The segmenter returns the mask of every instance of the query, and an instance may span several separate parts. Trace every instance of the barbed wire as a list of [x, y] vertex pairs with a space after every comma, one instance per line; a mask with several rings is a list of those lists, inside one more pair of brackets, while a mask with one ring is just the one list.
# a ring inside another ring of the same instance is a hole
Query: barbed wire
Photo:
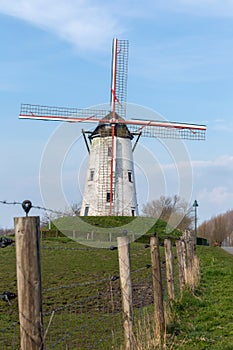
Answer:
[[[51, 340], [49, 348], [57, 348], [57, 344], [62, 344], [63, 341], [67, 339], [72, 339], [74, 333], [76, 339], [77, 337], [76, 332], [80, 331], [83, 327], [89, 329], [91, 321], [93, 324], [106, 317], [115, 317], [120, 309], [121, 308], [119, 288], [119, 282], [113, 283], [121, 278], [116, 274], [110, 276], [111, 270], [108, 277], [97, 280], [85, 281], [68, 285], [56, 285], [53, 287], [43, 289], [43, 293], [51, 292], [59, 290], [65, 290], [78, 287], [97, 285], [96, 289], [91, 287], [90, 295], [86, 297], [75, 300], [65, 305], [58, 306], [58, 303], [61, 304], [65, 301], [56, 301], [53, 309], [42, 314], [50, 319], [52, 324], [52, 318], [55, 313], [59, 315], [54, 319], [54, 323], [48, 333], [55, 334], [53, 344]], [[152, 277], [149, 270], [152, 266], [149, 264], [144, 265], [146, 266], [138, 267], [134, 270], [131, 270], [131, 274], [135, 280], [132, 284], [133, 292], [136, 295], [135, 300], [137, 300], [137, 307], [143, 307], [153, 302], [153, 294]], [[85, 314], [89, 312], [89, 310], [100, 311], [97, 318], [92, 319], [88, 317], [86, 323], [83, 326], [84, 320], [81, 325], [75, 319], [76, 315]], [[55, 247], [51, 249], [67, 250], [94, 249], [92, 248]], [[16, 202], [0, 201], [1, 204], [6, 205], [22, 205], [22, 202]], [[56, 211], [39, 206], [31, 206], [35, 209], [49, 211], [53, 213], [59, 213]], [[2, 332], [6, 331], [11, 327], [15, 327], [20, 323], [15, 322], [14, 324], [5, 328]], [[75, 322], [76, 327], [74, 332], [72, 326]], [[145, 293], [149, 294], [145, 302]], [[51, 247], [44, 247], [44, 249], [49, 249]], [[48, 323], [48, 330], [50, 327], [50, 323]], [[58, 333], [55, 332], [56, 328], [58, 329]], [[143, 272], [148, 269], [148, 273]], [[51, 299], [50, 295], [46, 297]], [[138, 265], [142, 265], [140, 261]], [[94, 278], [98, 278], [96, 274]], [[101, 283], [107, 283], [102, 285], [100, 285]], [[79, 292], [75, 297], [79, 296]], [[110, 323], [109, 319], [106, 323]], [[74, 299], [74, 294], [71, 298]], [[48, 305], [51, 303], [50, 299]], [[59, 316], [60, 312], [62, 317]], [[107, 310], [113, 310], [112, 312]], [[61, 329], [60, 327], [65, 327]]]
[[0, 329], [1, 334], [2, 333], [6, 332], [12, 328], [17, 326], [18, 324], [19, 326], [19, 322], [13, 322], [12, 324], [2, 329]]
[[136, 270], [131, 271], [131, 274], [133, 274], [137, 273], [146, 269], [148, 269], [152, 266], [150, 264], [146, 264], [144, 267], [140, 268], [139, 268]]
[[43, 289], [43, 292], [47, 292], [54, 291], [62, 289], [68, 289], [75, 288], [80, 286], [84, 286], [98, 284], [105, 282], [114, 281], [120, 278], [119, 277], [119, 276], [114, 275], [109, 278], [106, 278], [94, 281], [81, 282], [79, 283], [68, 285], [63, 285], [58, 287], [54, 287]]
[[2, 204], [9, 205], [22, 205], [22, 202], [15, 201], [11, 202], [4, 200], [0, 200], [1, 205]]
[[48, 316], [52, 314], [54, 312], [56, 312], [64, 310], [74, 305], [81, 304], [83, 302], [88, 302], [96, 299], [99, 297], [96, 295], [94, 296], [87, 297], [77, 300], [76, 300], [68, 304], [60, 306], [56, 308], [53, 308], [52, 310], [44, 312], [43, 314], [44, 316]]
[[[34, 205], [32, 204], [31, 208], [32, 208], [45, 211], [53, 213], [59, 215], [64, 215], [65, 213], [65, 209], [64, 211], [60, 211], [44, 207], [36, 205]], [[22, 207], [23, 202], [15, 201], [0, 200], [0, 203], [6, 205], [21, 205]]]
[[80, 250], [87, 251], [95, 251], [99, 249], [94, 247], [93, 248], [85, 247], [80, 247], [76, 248], [72, 247], [47, 247], [43, 245], [41, 245], [41, 249], [50, 250], [65, 250], [80, 251]]
[[[118, 329], [121, 327], [121, 314], [120, 310], [106, 314], [106, 312], [100, 313], [92, 319], [88, 317], [88, 323], [83, 322], [80, 324], [76, 322], [74, 326], [74, 318], [77, 313], [77, 307], [79, 315], [83, 313], [83, 304], [79, 304], [78, 300], [71, 303], [55, 308], [51, 311], [44, 313], [44, 316], [50, 317], [50, 321], [52, 318], [51, 327], [48, 322], [48, 328], [53, 328], [48, 331], [54, 335], [49, 337], [46, 342], [47, 346], [46, 348], [51, 349], [57, 348], [62, 349], [68, 346], [71, 346], [77, 348], [87, 349], [94, 348], [100, 348], [97, 344], [101, 346], [103, 339], [99, 333], [99, 337], [95, 337], [95, 344], [93, 344], [93, 340], [89, 337], [85, 337], [85, 342], [84, 344], [81, 336], [81, 338], [77, 335], [89, 334], [93, 331], [96, 335], [96, 323], [100, 322], [106, 324], [106, 317], [108, 317], [108, 321], [107, 324], [111, 323], [112, 327], [111, 332], [104, 332], [104, 339], [108, 338], [112, 340], [113, 332], [116, 333], [116, 328], [115, 330], [114, 325], [119, 324]], [[86, 298], [81, 300], [87, 304], [90, 302], [92, 302], [99, 298], [97, 296]], [[63, 319], [63, 322], [60, 322], [61, 318]], [[60, 318], [55, 316], [60, 315]]]
[[[58, 291], [56, 290], [66, 289], [70, 289], [82, 286], [85, 286], [99, 284], [105, 282], [109, 282], [118, 280], [121, 277], [115, 274], [110, 277], [97, 280], [93, 281], [89, 281], [71, 284], [69, 285], [63, 285], [56, 287], [52, 287], [43, 289], [43, 292]], [[139, 272], [143, 271], [151, 267], [150, 263], [149, 265], [148, 263], [147, 265], [143, 267], [136, 270], [131, 271], [131, 274], [135, 274]]]

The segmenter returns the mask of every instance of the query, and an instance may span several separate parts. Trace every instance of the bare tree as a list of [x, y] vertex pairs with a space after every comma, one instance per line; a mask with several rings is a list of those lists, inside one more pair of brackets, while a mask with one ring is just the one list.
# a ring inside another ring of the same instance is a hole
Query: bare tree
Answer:
[[[172, 197], [168, 196], [169, 197], [161, 196], [159, 199], [151, 201], [143, 206], [142, 211], [145, 216], [151, 217], [160, 218], [165, 221], [170, 223], [173, 227], [173, 223], [179, 230], [191, 229], [193, 225], [193, 221], [194, 217], [193, 212], [193, 208], [188, 206], [188, 203], [183, 199], [176, 195]], [[175, 224], [178, 223], [178, 225]]]
[[81, 203], [72, 203], [70, 209], [71, 209], [70, 212], [72, 216], [80, 216], [81, 208]]
[[221, 244], [221, 243], [226, 237], [230, 236], [233, 231], [233, 210], [229, 211], [228, 211], [224, 214], [220, 214], [211, 218], [210, 220], [206, 221], [203, 222], [198, 228], [198, 236], [208, 239], [212, 245], [216, 245]]
[[213, 218], [213, 223], [212, 236], [215, 240], [216, 237], [218, 241], [221, 242], [223, 241], [226, 236], [227, 238], [228, 233], [227, 233], [226, 216], [224, 219], [224, 215], [221, 214]]
[[64, 209], [65, 210], [50, 212], [51, 211], [45, 212], [45, 213], [41, 220], [42, 224], [41, 226], [43, 227], [48, 225], [49, 226], [50, 226], [52, 222], [60, 217], [65, 216], [80, 216], [81, 206], [81, 204], [79, 203], [73, 203], [70, 205], [71, 206]]
[[15, 234], [14, 233], [14, 229], [12, 228], [4, 228], [6, 229], [0, 228], [0, 236], [7, 236]]
[[209, 222], [211, 221], [205, 221], [199, 226], [198, 227], [198, 236], [204, 238], [209, 239], [210, 237], [210, 233], [212, 230], [211, 226], [213, 225]]

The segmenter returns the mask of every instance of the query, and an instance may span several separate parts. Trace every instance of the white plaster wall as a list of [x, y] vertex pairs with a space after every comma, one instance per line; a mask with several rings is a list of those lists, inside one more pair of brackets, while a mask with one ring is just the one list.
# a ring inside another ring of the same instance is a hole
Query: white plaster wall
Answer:
[[[136, 195], [135, 177], [133, 160], [132, 145], [131, 140], [126, 138], [119, 138], [118, 136], [116, 143], [116, 174], [115, 172], [116, 180], [116, 197], [115, 208], [117, 215], [126, 216], [132, 216], [132, 209], [134, 212], [134, 216], [138, 215], [138, 209]], [[128, 173], [131, 173], [131, 183], [129, 180]]]
[[[110, 192], [110, 182], [111, 156], [108, 150], [112, 145], [112, 138], [111, 137], [96, 137], [92, 139], [92, 143], [90, 151], [89, 163], [86, 180], [81, 211], [81, 216], [85, 215], [85, 208], [89, 206], [88, 215], [91, 216], [99, 216], [110, 215], [110, 203], [107, 202], [107, 192]], [[136, 195], [135, 176], [134, 172], [132, 148], [131, 140], [126, 138], [115, 137], [115, 160], [113, 184], [113, 190], [114, 194], [113, 203], [113, 215], [126, 216], [138, 215], [138, 209]], [[129, 180], [128, 173], [131, 172], [131, 183]], [[94, 171], [93, 179], [91, 177], [91, 172]]]

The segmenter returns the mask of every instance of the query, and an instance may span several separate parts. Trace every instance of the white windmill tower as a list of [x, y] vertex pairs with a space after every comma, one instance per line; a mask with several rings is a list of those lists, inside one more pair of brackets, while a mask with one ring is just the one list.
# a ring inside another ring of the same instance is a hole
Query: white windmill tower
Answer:
[[81, 215], [87, 215], [100, 216], [104, 215], [129, 216], [138, 215], [138, 209], [136, 195], [135, 181], [133, 160], [132, 143], [131, 141], [134, 137], [125, 124], [120, 123], [124, 120], [126, 112], [126, 93], [128, 62], [128, 41], [113, 39], [111, 99], [111, 112], [104, 117], [104, 121], [100, 121], [98, 125], [88, 138], [91, 140], [89, 163], [81, 210]]
[[[89, 133], [90, 147], [89, 147], [84, 131], [83, 133], [89, 153], [89, 163], [81, 211], [81, 216], [102, 216], [106, 215], [125, 216], [133, 216], [138, 215], [133, 158], [133, 152], [140, 136], [166, 138], [201, 140], [205, 139], [206, 126], [201, 125], [171, 122], [144, 120], [140, 119], [126, 120], [126, 104], [127, 82], [128, 58], [128, 41], [123, 40], [113, 39], [112, 72], [111, 97], [111, 111], [97, 110], [41, 106], [37, 105], [22, 104], [19, 118], [28, 119], [50, 120], [59, 121], [92, 123], [96, 122], [98, 123], [95, 129]], [[138, 136], [133, 147], [132, 140], [136, 134]]]

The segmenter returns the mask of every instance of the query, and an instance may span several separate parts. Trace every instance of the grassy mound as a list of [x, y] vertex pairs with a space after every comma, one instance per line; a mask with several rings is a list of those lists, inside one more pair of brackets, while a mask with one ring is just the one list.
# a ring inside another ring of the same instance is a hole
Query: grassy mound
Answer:
[[[114, 235], [114, 239], [119, 236], [124, 235], [124, 231], [129, 235], [134, 234], [134, 240], [143, 243], [149, 243], [149, 237], [156, 233], [162, 241], [165, 237], [178, 238], [183, 234], [178, 229], [174, 229], [168, 226], [166, 222], [160, 219], [141, 217], [110, 216], [95, 216], [75, 217], [71, 217], [62, 217], [54, 220], [52, 224], [52, 232], [48, 232], [47, 238], [53, 232], [56, 237], [66, 235], [72, 239], [73, 232], [77, 232], [79, 238], [83, 235], [83, 237], [90, 231], [94, 231], [102, 240], [109, 239], [102, 234], [106, 234], [107, 230], [105, 229], [110, 229]], [[47, 228], [45, 228], [46, 232]]]

